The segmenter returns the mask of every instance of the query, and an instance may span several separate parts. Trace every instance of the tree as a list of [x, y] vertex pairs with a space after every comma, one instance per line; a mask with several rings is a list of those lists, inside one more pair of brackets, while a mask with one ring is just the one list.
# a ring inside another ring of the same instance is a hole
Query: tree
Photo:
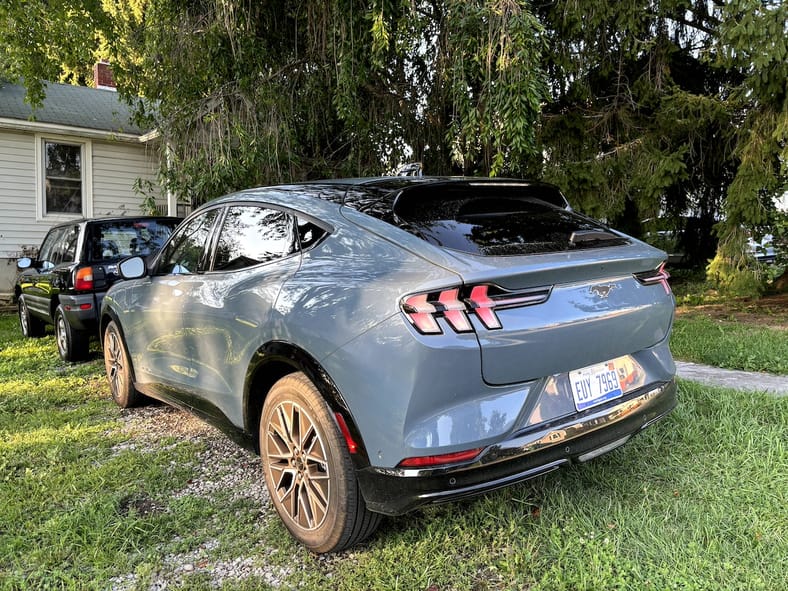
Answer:
[[[167, 151], [163, 172], [166, 186], [195, 203], [244, 186], [308, 178], [382, 173], [409, 159], [421, 160], [429, 173], [534, 176], [558, 182], [578, 208], [638, 232], [641, 219], [692, 212], [701, 236], [716, 231], [721, 243], [712, 272], [720, 278], [747, 275], [744, 236], [771, 222], [771, 197], [785, 188], [788, 129], [786, 25], [788, 6], [771, 0], [629, 0], [625, 1], [519, 0], [328, 0], [324, 2], [197, 0], [28, 0], [37, 9], [0, 8], [0, 30], [12, 32], [0, 67], [13, 76], [24, 75], [34, 101], [41, 96], [36, 80], [76, 71], [84, 54], [103, 51], [110, 55], [121, 90], [127, 97], [144, 96], [155, 103], [139, 102], [140, 111], [160, 132]], [[702, 263], [711, 255], [699, 240], [689, 248]], [[45, 8], [73, 25], [40, 18]], [[78, 27], [92, 27], [92, 35], [74, 35]]]

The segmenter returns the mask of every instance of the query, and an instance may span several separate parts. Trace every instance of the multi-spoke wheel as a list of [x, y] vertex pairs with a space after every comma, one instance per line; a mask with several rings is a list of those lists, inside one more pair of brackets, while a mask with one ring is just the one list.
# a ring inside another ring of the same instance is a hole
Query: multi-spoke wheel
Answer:
[[18, 302], [18, 311], [20, 327], [24, 336], [30, 338], [35, 338], [43, 336], [45, 332], [45, 325], [41, 320], [32, 316], [24, 298], [24, 296], [20, 296]]
[[368, 510], [359, 489], [347, 447], [328, 406], [312, 383], [301, 373], [288, 375], [276, 383], [267, 396], [262, 412], [260, 430], [260, 445], [265, 481], [276, 510], [291, 533], [308, 548], [316, 552], [336, 551], [361, 541], [373, 532], [379, 523], [380, 516]]
[[105, 368], [109, 383], [111, 394], [116, 404], [122, 408], [127, 408], [139, 404], [142, 400], [142, 396], [135, 389], [133, 385], [131, 366], [128, 354], [119, 329], [113, 320], [106, 327], [104, 335], [104, 352]]
[[87, 358], [89, 350], [89, 337], [88, 333], [73, 328], [66, 317], [62, 306], [58, 306], [54, 319], [56, 340], [59, 354], [63, 360], [71, 362], [83, 360]]

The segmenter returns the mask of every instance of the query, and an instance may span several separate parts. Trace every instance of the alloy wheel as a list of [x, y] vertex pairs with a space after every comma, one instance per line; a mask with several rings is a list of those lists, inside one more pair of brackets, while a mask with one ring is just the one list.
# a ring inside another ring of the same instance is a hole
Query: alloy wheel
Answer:
[[112, 393], [114, 397], [118, 393], [123, 392], [124, 385], [124, 356], [119, 337], [115, 331], [109, 330], [105, 337], [108, 341], [105, 351], [105, 355], [106, 367]]
[[30, 335], [30, 331], [29, 314], [26, 304], [24, 300], [20, 300], [19, 305], [19, 316], [20, 324], [22, 331], [23, 335], [28, 336]]
[[62, 314], [58, 314], [56, 320], [56, 324], [55, 328], [57, 345], [61, 355], [65, 355], [65, 353], [68, 349], [68, 341], [66, 321]]
[[274, 411], [266, 428], [266, 442], [265, 451], [270, 480], [274, 483], [277, 499], [289, 518], [300, 528], [311, 530], [318, 528], [325, 520], [329, 505], [331, 490], [326, 448], [313, 420], [299, 404], [288, 401], [279, 404]]

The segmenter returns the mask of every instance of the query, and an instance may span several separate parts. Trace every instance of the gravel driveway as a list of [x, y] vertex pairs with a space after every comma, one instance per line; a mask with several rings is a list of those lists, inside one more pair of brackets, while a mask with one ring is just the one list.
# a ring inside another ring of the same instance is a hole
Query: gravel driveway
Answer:
[[[249, 500], [255, 506], [262, 507], [258, 519], [262, 528], [269, 519], [278, 519], [271, 505], [263, 481], [258, 457], [239, 446], [219, 431], [186, 412], [161, 404], [155, 403], [149, 406], [121, 411], [121, 430], [130, 437], [127, 441], [113, 449], [119, 452], [125, 450], [141, 451], [162, 449], [166, 440], [189, 441], [197, 444], [201, 448], [193, 465], [194, 474], [185, 487], [172, 492], [171, 499], [187, 497], [210, 498], [218, 492], [230, 493], [230, 501]], [[264, 582], [271, 587], [290, 586], [286, 581], [297, 570], [314, 567], [317, 561], [325, 574], [333, 561], [353, 555], [349, 553], [325, 556], [311, 556], [305, 561], [301, 554], [288, 557], [286, 568], [276, 565], [284, 563], [281, 559], [269, 561], [272, 555], [283, 551], [277, 548], [250, 547], [245, 555], [216, 559], [219, 541], [210, 539], [191, 552], [162, 555], [160, 566], [149, 585], [142, 587], [151, 591], [159, 591], [184, 584], [189, 577], [199, 574], [209, 577], [211, 586], [218, 588], [225, 582], [239, 582], [249, 578]], [[136, 494], [125, 501], [140, 514], [166, 510], [153, 499]], [[135, 573], [112, 578], [110, 588], [114, 591], [128, 591], [141, 588], [141, 581]], [[239, 520], [249, 516], [240, 515]]]

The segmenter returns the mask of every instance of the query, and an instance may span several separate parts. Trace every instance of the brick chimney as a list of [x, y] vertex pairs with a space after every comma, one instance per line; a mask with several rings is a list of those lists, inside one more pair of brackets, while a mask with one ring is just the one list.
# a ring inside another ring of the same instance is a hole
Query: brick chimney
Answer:
[[116, 91], [116, 87], [111, 68], [108, 62], [104, 61], [95, 63], [93, 71], [95, 88], [104, 89]]

